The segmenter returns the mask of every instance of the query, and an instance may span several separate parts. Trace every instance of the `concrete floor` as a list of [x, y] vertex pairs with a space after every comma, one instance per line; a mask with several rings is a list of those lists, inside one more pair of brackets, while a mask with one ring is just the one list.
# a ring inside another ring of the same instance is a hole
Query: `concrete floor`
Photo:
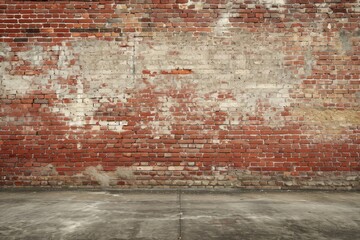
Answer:
[[207, 239], [312, 239], [360, 239], [360, 192], [214, 192], [176, 191], [106, 191], [98, 192], [76, 191], [2, 191], [0, 193], [0, 239], [72, 239], [76, 240], [87, 239], [157, 239], [173, 240], [178, 239], [192, 240]]

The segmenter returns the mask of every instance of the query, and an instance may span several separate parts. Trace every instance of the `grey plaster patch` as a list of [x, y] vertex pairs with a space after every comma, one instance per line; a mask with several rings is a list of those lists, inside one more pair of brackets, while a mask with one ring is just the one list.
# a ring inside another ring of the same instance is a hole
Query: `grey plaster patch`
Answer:
[[131, 180], [135, 178], [134, 171], [133, 167], [117, 167], [116, 172], [115, 170], [115, 175], [119, 178], [125, 180]]
[[50, 164], [46, 165], [46, 166], [39, 169], [41, 175], [44, 176], [57, 176], [58, 174], [58, 172], [57, 172], [55, 167], [51, 164]]
[[352, 41], [351, 39], [353, 34], [344, 30], [340, 30], [339, 34], [339, 38], [343, 51], [346, 52], [351, 51], [352, 47]]
[[85, 171], [84, 172], [85, 175], [89, 175], [92, 179], [98, 182], [101, 186], [106, 187], [110, 185], [110, 176], [104, 172], [103, 173], [103, 169], [101, 165], [96, 166], [98, 167], [92, 167], [94, 166], [87, 167]]
[[102, 165], [98, 165], [95, 167], [93, 166], [87, 167], [83, 173], [84, 176], [89, 176], [91, 180], [96, 181], [97, 181], [100, 186], [105, 187], [112, 186], [117, 184], [117, 181], [121, 180], [128, 181], [135, 180], [134, 169], [134, 167], [128, 167], [120, 166], [122, 167], [117, 167], [115, 171], [104, 171]]

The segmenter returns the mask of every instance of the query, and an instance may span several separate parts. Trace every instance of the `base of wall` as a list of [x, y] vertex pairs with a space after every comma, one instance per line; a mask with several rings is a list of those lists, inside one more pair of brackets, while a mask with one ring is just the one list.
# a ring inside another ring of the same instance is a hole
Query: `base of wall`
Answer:
[[84, 174], [80, 174], [72, 176], [25, 176], [3, 177], [0, 182], [0, 186], [4, 188], [19, 187], [40, 187], [63, 188], [89, 188], [130, 189], [143, 188], [170, 189], [174, 188], [197, 189], [245, 189], [302, 190], [316, 189], [319, 190], [360, 190], [360, 172], [316, 172], [306, 173], [296, 176], [282, 172], [253, 172], [245, 170], [229, 170], [229, 171], [206, 176], [186, 176], [186, 171], [177, 177], [171, 176], [167, 177], [161, 174], [160, 176], [155, 172], [150, 173], [139, 171], [134, 171], [130, 174], [119, 176], [120, 174], [116, 176], [111, 172], [106, 172], [93, 169]]

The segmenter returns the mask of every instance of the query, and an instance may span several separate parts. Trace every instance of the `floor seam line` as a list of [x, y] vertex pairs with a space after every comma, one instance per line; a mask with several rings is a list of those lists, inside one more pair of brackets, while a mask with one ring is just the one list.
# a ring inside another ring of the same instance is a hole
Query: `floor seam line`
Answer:
[[179, 190], [178, 193], [179, 210], [179, 235], [178, 240], [182, 239], [182, 214], [183, 216], [182, 209], [182, 205], [181, 190]]

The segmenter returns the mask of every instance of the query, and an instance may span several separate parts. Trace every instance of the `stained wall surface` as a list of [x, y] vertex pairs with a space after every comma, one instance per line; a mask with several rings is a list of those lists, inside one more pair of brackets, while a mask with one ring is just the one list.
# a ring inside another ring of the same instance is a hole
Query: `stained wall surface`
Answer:
[[360, 1], [354, 0], [169, 0], [31, 1], [0, 0], [0, 186], [92, 186], [115, 187], [196, 187], [360, 189]]

